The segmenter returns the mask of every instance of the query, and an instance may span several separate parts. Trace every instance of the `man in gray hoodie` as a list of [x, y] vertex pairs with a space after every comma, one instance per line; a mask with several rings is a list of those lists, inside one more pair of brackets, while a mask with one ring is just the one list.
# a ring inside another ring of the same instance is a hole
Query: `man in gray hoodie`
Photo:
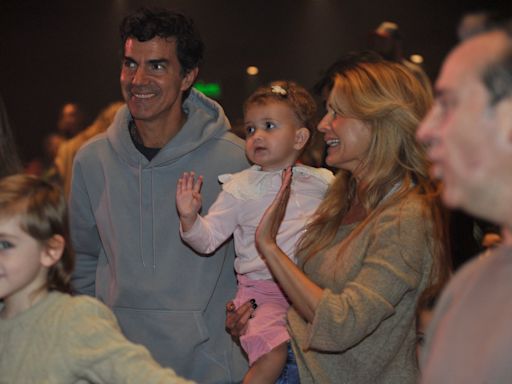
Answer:
[[145, 345], [162, 365], [172, 367], [178, 374], [202, 383], [224, 383], [240, 381], [248, 365], [224, 328], [225, 302], [234, 297], [236, 282], [233, 267], [234, 250], [230, 241], [209, 257], [197, 255], [179, 239], [179, 221], [174, 202], [174, 193], [179, 176], [186, 170], [205, 176], [202, 190], [204, 211], [208, 209], [220, 190], [217, 178], [218, 174], [238, 172], [248, 166], [242, 141], [229, 132], [229, 122], [218, 104], [191, 88], [196, 78], [203, 50], [203, 45], [190, 19], [181, 14], [164, 10], [143, 9], [123, 20], [121, 27], [123, 54], [120, 82], [126, 106], [121, 108], [107, 132], [94, 138], [79, 151], [74, 163], [70, 207], [71, 232], [77, 260], [73, 283], [78, 292], [98, 297], [114, 311], [124, 333], [133, 341]]

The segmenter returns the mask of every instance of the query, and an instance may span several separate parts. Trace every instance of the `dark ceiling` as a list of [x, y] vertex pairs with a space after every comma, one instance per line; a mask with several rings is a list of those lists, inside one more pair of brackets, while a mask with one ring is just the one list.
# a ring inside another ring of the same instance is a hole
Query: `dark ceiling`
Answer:
[[[219, 82], [222, 88], [221, 102], [232, 122], [241, 118], [241, 103], [256, 85], [277, 79], [295, 80], [310, 88], [330, 63], [346, 52], [366, 48], [368, 33], [386, 19], [399, 24], [404, 40], [405, 54], [420, 53], [425, 57], [425, 67], [430, 77], [435, 77], [443, 57], [456, 41], [455, 32], [456, 24], [463, 10], [460, 0], [431, 1], [389, 0], [372, 1], [368, 0], [262, 0], [258, 1], [232, 0], [186, 0], [164, 1], [116, 0], [54, 0], [44, 1], [0, 0], [0, 91], [5, 101], [20, 149], [25, 159], [39, 153], [42, 136], [54, 129], [59, 106], [72, 99], [85, 105], [90, 120], [108, 103], [120, 98], [118, 81], [119, 63], [118, 25], [123, 16], [141, 6], [159, 5], [182, 10], [195, 20], [207, 47], [205, 62], [198, 78], [205, 82]], [[258, 65], [261, 74], [249, 79], [244, 70], [249, 65]]]

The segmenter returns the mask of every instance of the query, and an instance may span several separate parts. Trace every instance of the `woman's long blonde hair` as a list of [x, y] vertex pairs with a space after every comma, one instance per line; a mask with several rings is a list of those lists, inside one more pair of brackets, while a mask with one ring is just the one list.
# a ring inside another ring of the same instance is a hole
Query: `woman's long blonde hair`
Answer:
[[[341, 225], [342, 220], [356, 198], [363, 205], [368, 219], [386, 207], [402, 199], [405, 195], [414, 191], [425, 196], [429, 203], [430, 210], [424, 214], [433, 221], [434, 236], [431, 244], [434, 255], [433, 273], [440, 279], [445, 279], [447, 272], [442, 270], [450, 267], [445, 258], [449, 256], [446, 248], [447, 240], [443, 211], [440, 204], [438, 189], [428, 176], [428, 163], [424, 147], [416, 141], [415, 134], [419, 123], [430, 107], [432, 102], [431, 92], [423, 87], [414, 75], [402, 64], [383, 61], [370, 63], [360, 63], [336, 75], [329, 99], [330, 107], [339, 115], [360, 120], [371, 128], [371, 140], [366, 158], [359, 168], [364, 177], [358, 181], [349, 171], [339, 170], [335, 181], [327, 193], [299, 245], [298, 251], [303, 264], [331, 244]], [[393, 187], [398, 189], [383, 203], [383, 200]]]

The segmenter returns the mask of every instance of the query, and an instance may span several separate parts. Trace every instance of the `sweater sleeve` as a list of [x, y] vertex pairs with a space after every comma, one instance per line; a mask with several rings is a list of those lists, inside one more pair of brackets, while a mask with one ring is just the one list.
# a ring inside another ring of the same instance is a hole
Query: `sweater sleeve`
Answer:
[[197, 219], [191, 229], [184, 233], [180, 224], [180, 234], [183, 240], [195, 250], [200, 253], [205, 254], [209, 254], [213, 252], [232, 235], [238, 223], [238, 211], [241, 201], [237, 199], [225, 191], [221, 191], [217, 199], [210, 208], [207, 215], [202, 217], [198, 214]]
[[101, 245], [95, 219], [88, 194], [80, 164], [75, 162], [69, 205], [70, 223], [70, 230], [73, 247], [76, 255], [76, 262], [72, 280], [73, 287], [78, 293], [93, 296], [95, 295], [95, 286], [96, 272]]
[[[382, 321], [396, 313], [397, 307], [406, 293], [417, 288], [425, 271], [425, 258], [430, 259], [425, 222], [419, 204], [406, 204], [390, 208], [375, 219], [368, 246], [365, 252], [360, 270], [354, 278], [346, 283], [341, 292], [335, 293], [329, 289], [325, 289], [312, 322], [309, 326], [308, 348], [329, 352], [340, 352], [356, 344], [374, 331]], [[403, 312], [396, 315], [403, 316]]]
[[62, 347], [62, 356], [67, 360], [67, 366], [75, 370], [75, 376], [96, 383], [113, 383], [136, 384], [144, 383], [151, 384], [164, 383], [183, 384], [191, 382], [177, 376], [171, 368], [164, 368], [154, 361], [149, 352], [145, 347], [130, 342], [123, 336], [113, 313], [104, 305], [96, 299], [85, 297], [78, 297], [63, 319]]

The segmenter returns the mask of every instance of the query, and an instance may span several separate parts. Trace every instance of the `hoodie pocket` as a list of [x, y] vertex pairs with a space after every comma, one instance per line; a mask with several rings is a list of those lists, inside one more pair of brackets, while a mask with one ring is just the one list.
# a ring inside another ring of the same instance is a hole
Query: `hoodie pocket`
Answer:
[[123, 333], [132, 341], [147, 347], [155, 359], [162, 365], [174, 368], [178, 372], [187, 371], [187, 367], [197, 356], [196, 350], [210, 338], [201, 311], [146, 310], [117, 307], [112, 309], [116, 315]]

